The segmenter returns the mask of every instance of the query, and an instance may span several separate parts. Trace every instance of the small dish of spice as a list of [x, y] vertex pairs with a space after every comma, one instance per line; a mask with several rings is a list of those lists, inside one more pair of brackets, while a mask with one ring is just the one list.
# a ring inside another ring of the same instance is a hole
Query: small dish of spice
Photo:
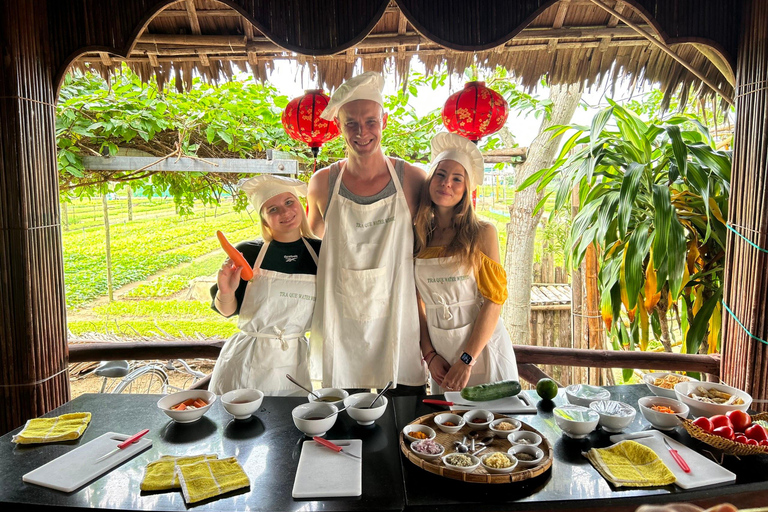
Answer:
[[473, 472], [480, 464], [480, 459], [470, 454], [453, 453], [448, 455], [444, 455], [442, 459], [445, 466], [450, 469], [462, 472]]
[[458, 432], [465, 424], [464, 419], [459, 415], [451, 413], [442, 413], [435, 416], [434, 420], [438, 428], [445, 433], [454, 434]]
[[523, 445], [538, 446], [542, 441], [541, 436], [535, 432], [529, 431], [520, 430], [515, 432], [510, 433], [507, 437], [508, 441], [513, 445]]
[[405, 427], [404, 426], [403, 433], [409, 443], [429, 439], [434, 439], [436, 435], [435, 431], [431, 428], [425, 425], [417, 424], [412, 424]]
[[522, 468], [534, 467], [542, 462], [544, 458], [544, 451], [540, 448], [536, 446], [517, 444], [519, 445], [514, 445], [509, 449], [507, 453], [513, 455], [518, 461], [519, 466]]
[[494, 420], [490, 423], [489, 427], [496, 437], [505, 438], [512, 432], [520, 430], [521, 426], [521, 422], [512, 418], [503, 417]]
[[515, 456], [499, 452], [495, 452], [482, 456], [481, 461], [483, 466], [486, 471], [493, 474], [500, 474], [509, 473], [513, 471], [517, 465], [518, 461]]
[[489, 411], [481, 409], [475, 409], [465, 413], [463, 417], [466, 423], [471, 430], [480, 430], [487, 429], [489, 425], [494, 418], [494, 414]]
[[426, 460], [433, 460], [442, 456], [445, 450], [443, 446], [432, 439], [424, 439], [426, 440], [412, 442], [410, 446], [411, 450], [419, 457]]

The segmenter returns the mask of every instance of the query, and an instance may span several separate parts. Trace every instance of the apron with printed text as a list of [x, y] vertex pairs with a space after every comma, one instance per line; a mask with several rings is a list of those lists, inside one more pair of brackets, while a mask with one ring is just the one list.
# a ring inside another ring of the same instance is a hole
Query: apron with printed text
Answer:
[[[415, 259], [415, 275], [416, 285], [426, 308], [427, 325], [432, 344], [437, 353], [452, 365], [459, 361], [474, 327], [475, 321], [485, 300], [479, 292], [474, 270], [460, 268], [456, 257], [447, 258]], [[500, 317], [495, 329], [485, 348], [477, 358], [467, 386], [503, 380], [518, 380], [518, 374], [516, 361], [511, 340]]]
[[345, 164], [339, 171], [325, 216], [325, 233], [318, 271], [318, 296], [311, 337], [313, 351], [322, 350], [323, 385], [327, 387], [354, 388], [383, 387], [390, 379], [396, 384], [419, 386], [426, 382], [426, 373], [420, 356], [418, 315], [413, 272], [413, 237], [411, 216], [402, 186], [389, 159], [385, 160], [397, 193], [368, 205], [361, 205], [339, 194]]
[[[238, 324], [241, 332], [234, 334], [224, 345], [214, 367], [209, 387], [210, 391], [221, 394], [234, 389], [256, 388], [271, 396], [305, 396], [305, 392], [290, 382], [284, 375], [289, 374], [311, 390], [309, 367], [309, 345], [306, 334], [310, 327], [316, 299], [316, 276], [307, 274], [289, 274], [262, 269], [261, 264], [270, 244], [265, 241], [254, 265], [254, 276], [247, 286], [240, 310]], [[311, 245], [302, 238], [313, 260], [318, 264], [318, 257]]]

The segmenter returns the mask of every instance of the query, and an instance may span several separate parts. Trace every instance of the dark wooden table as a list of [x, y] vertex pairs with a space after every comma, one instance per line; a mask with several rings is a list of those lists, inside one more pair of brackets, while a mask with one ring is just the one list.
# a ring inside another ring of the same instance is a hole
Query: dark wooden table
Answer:
[[[328, 435], [329, 439], [358, 438], [363, 440], [363, 493], [362, 497], [318, 500], [294, 500], [291, 495], [301, 444], [304, 438], [292, 423], [290, 410], [306, 399], [267, 397], [256, 415], [247, 422], [234, 421], [217, 402], [201, 421], [185, 425], [174, 423], [156, 408], [157, 395], [83, 395], [47, 415], [86, 411], [93, 413], [91, 424], [79, 441], [33, 446], [18, 446], [11, 443], [11, 435], [20, 429], [0, 437], [0, 504], [13, 506], [9, 510], [28, 510], [39, 507], [132, 511], [155, 510], [188, 510], [179, 491], [141, 494], [139, 487], [145, 465], [165, 454], [176, 455], [207, 453], [237, 457], [251, 480], [251, 489], [191, 507], [196, 510], [227, 511], [263, 510], [276, 511], [320, 510], [325, 511], [430, 510], [466, 512], [504, 510], [633, 510], [642, 504], [684, 501], [710, 505], [727, 501], [741, 507], [768, 505], [768, 456], [726, 459], [725, 466], [739, 475], [735, 485], [686, 491], [670, 486], [648, 489], [619, 489], [611, 487], [580, 453], [594, 446], [608, 446], [608, 436], [599, 430], [582, 442], [564, 438], [554, 423], [550, 408], [540, 402], [538, 415], [516, 415], [544, 434], [555, 447], [555, 460], [550, 471], [527, 482], [499, 485], [468, 484], [439, 477], [417, 468], [399, 452], [398, 431], [415, 418], [440, 409], [422, 404], [421, 397], [398, 397], [373, 427], [360, 427], [344, 413]], [[74, 493], [65, 493], [21, 482], [22, 475], [108, 431], [130, 434], [149, 427], [153, 447]], [[638, 398], [649, 394], [646, 386], [619, 386], [610, 388], [613, 398], [635, 405]], [[626, 432], [651, 428], [639, 414]], [[698, 446], [683, 430], [671, 434], [683, 443]], [[554, 403], [564, 402], [560, 395]]]
[[[634, 511], [639, 505], [675, 502], [696, 502], [709, 506], [727, 501], [741, 507], [768, 506], [768, 456], [755, 456], [742, 458], [726, 457], [724, 466], [738, 475], [736, 485], [684, 490], [674, 485], [654, 488], [617, 488], [610, 485], [594, 468], [581, 453], [593, 448], [610, 446], [609, 434], [599, 429], [591, 433], [587, 439], [574, 440], [562, 435], [553, 418], [552, 409], [567, 402], [562, 389], [553, 402], [538, 401], [538, 414], [510, 415], [529, 424], [545, 435], [554, 447], [555, 459], [551, 469], [544, 474], [529, 481], [503, 485], [471, 484], [445, 478], [423, 471], [402, 456], [405, 487], [406, 509], [415, 511], [440, 510], [440, 512], [549, 510], [589, 510]], [[395, 399], [396, 426], [401, 429], [416, 418], [443, 408], [425, 405], [416, 397]], [[627, 403], [637, 408], [637, 399], [651, 394], [645, 385], [609, 386], [612, 399]], [[681, 426], [668, 435], [689, 446], [703, 448], [707, 446], [691, 438]], [[639, 412], [624, 433], [636, 432], [652, 428]], [[531, 396], [538, 400], [538, 395], [531, 391]]]

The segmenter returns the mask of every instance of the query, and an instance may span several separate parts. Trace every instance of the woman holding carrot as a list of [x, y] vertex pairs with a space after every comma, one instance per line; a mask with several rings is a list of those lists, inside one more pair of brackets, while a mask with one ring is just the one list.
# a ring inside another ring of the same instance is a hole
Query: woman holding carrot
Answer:
[[224, 345], [213, 370], [209, 389], [218, 394], [241, 388], [258, 388], [268, 395], [302, 395], [301, 391], [285, 378], [286, 372], [311, 389], [309, 369], [309, 347], [306, 334], [310, 327], [316, 296], [315, 287], [318, 255], [320, 244], [309, 227], [304, 209], [298, 198], [306, 196], [306, 184], [298, 180], [272, 175], [262, 175], [240, 182], [239, 186], [259, 213], [263, 239], [241, 242], [236, 247], [253, 271], [253, 278], [249, 281], [240, 279], [245, 267], [228, 257], [217, 274], [217, 284], [212, 287], [213, 308], [226, 317], [238, 314], [238, 325], [241, 332], [235, 334]]
[[483, 180], [484, 165], [481, 153], [472, 142], [458, 135], [441, 132], [432, 139], [432, 161], [415, 219], [415, 279], [419, 297], [420, 341], [422, 355], [429, 368], [432, 380], [445, 391], [459, 390], [469, 385], [518, 378], [517, 366], [511, 341], [500, 317], [501, 308], [507, 296], [505, 271], [500, 264], [497, 232], [493, 225], [477, 218], [471, 200], [471, 193]]

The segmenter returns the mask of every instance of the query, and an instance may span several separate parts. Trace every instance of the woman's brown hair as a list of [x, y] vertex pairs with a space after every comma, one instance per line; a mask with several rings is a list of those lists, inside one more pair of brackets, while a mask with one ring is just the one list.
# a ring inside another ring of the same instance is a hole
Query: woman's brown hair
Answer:
[[[479, 220], [474, 210], [471, 200], [468, 185], [461, 200], [454, 207], [452, 216], [455, 234], [451, 242], [440, 251], [440, 257], [450, 257], [457, 256], [461, 266], [474, 269], [478, 268], [481, 262], [480, 241], [480, 231], [484, 221]], [[421, 190], [419, 205], [414, 221], [414, 254], [417, 258], [422, 256], [427, 249], [436, 228], [435, 213], [436, 209], [429, 192], [430, 184], [439, 165], [439, 163], [432, 167], [428, 177]], [[470, 182], [465, 168], [465, 184]]]

